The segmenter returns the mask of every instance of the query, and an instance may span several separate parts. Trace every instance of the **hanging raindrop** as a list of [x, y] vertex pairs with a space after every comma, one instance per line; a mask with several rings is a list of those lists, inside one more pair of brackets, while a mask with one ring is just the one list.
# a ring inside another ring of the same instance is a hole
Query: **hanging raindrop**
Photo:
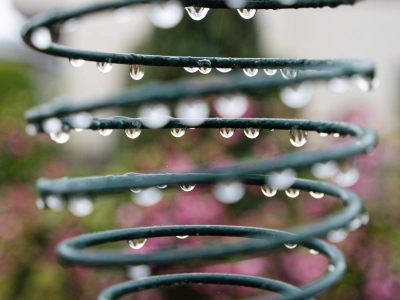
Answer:
[[172, 135], [177, 138], [181, 137], [185, 134], [186, 130], [186, 128], [171, 128], [171, 130], [170, 130]]
[[267, 75], [272, 76], [276, 74], [278, 70], [276, 69], [264, 69], [264, 71]]
[[181, 236], [175, 236], [179, 239], [185, 239], [189, 236], [188, 235], [185, 235]]
[[200, 73], [205, 74], [209, 74], [211, 72], [212, 68], [204, 67], [200, 67], [199, 70]]
[[233, 69], [231, 68], [216, 68], [216, 70], [220, 71], [218, 72], [227, 73], [229, 72]]
[[136, 193], [134, 194], [139, 193], [143, 190], [138, 188], [137, 188], [134, 188], [130, 189], [132, 193]]
[[141, 133], [141, 129], [136, 128], [132, 128], [130, 129], [126, 129], [125, 132], [128, 138], [132, 139], [136, 139]]
[[194, 73], [198, 71], [200, 69], [197, 67], [184, 67], [184, 71], [185, 70], [190, 73]]
[[224, 138], [228, 138], [232, 137], [235, 131], [235, 129], [233, 128], [220, 128], [220, 133]]
[[309, 253], [313, 255], [318, 255], [319, 253], [319, 251], [312, 249], [311, 250], [310, 248]]
[[34, 29], [30, 37], [31, 43], [37, 48], [43, 50], [47, 49], [51, 46], [52, 42], [52, 37], [49, 28], [45, 27], [41, 27]]
[[308, 131], [296, 129], [292, 128], [290, 131], [290, 141], [293, 146], [297, 147], [301, 147], [306, 144], [307, 140]]
[[134, 64], [130, 66], [130, 74], [131, 78], [135, 80], [139, 80], [143, 78], [145, 69], [144, 65], [140, 65]]
[[295, 244], [286, 243], [284, 244], [286, 248], [290, 249], [294, 249], [299, 245]]
[[187, 7], [185, 8], [187, 11], [190, 17], [194, 20], [198, 21], [203, 19], [207, 14], [209, 10], [209, 8], [201, 7], [196, 7], [190, 6], [192, 7]]
[[103, 136], [109, 136], [113, 131], [113, 129], [99, 129], [99, 134]]
[[274, 187], [266, 186], [268, 185], [263, 185], [262, 187], [261, 185], [261, 190], [263, 194], [267, 197], [272, 197], [276, 195], [278, 189]]
[[244, 72], [247, 76], [252, 77], [256, 76], [258, 72], [258, 69], [244, 68], [246, 69], [243, 69]]
[[281, 69], [281, 73], [284, 79], [293, 79], [297, 77], [298, 71], [297, 69], [285, 68], [283, 69]]
[[285, 191], [286, 195], [291, 198], [295, 198], [299, 196], [300, 192], [300, 190], [291, 188], [286, 190]]
[[348, 235], [348, 231], [346, 229], [342, 228], [339, 229], [330, 231], [327, 234], [327, 239], [332, 243], [339, 243], [345, 240]]
[[138, 250], [136, 249], [141, 249], [144, 245], [146, 243], [147, 239], [143, 238], [139, 239], [129, 240], [127, 242], [129, 246], [133, 249]]
[[97, 66], [98, 70], [102, 73], [107, 73], [111, 71], [112, 67], [112, 63], [108, 62], [97, 62]]
[[50, 138], [54, 141], [59, 144], [63, 144], [67, 142], [69, 140], [70, 136], [70, 132], [68, 131], [61, 131], [57, 132], [51, 132], [50, 134]]
[[193, 184], [181, 184], [180, 186], [183, 191], [188, 192], [192, 191], [195, 187], [197, 185]]
[[317, 192], [311, 191], [310, 190], [310, 194], [313, 198], [318, 199], [320, 199], [324, 197], [324, 193]]
[[80, 67], [84, 65], [85, 61], [86, 60], [80, 59], [73, 59], [71, 58], [70, 57], [69, 62], [72, 65], [70, 66], [76, 67]]
[[250, 139], [254, 139], [258, 137], [260, 132], [260, 129], [254, 128], [245, 128], [244, 131], [245, 135]]
[[91, 197], [85, 196], [74, 196], [68, 199], [68, 208], [70, 212], [76, 216], [80, 217], [84, 217], [90, 214], [93, 210], [93, 203], [90, 198]]
[[251, 19], [255, 15], [257, 11], [256, 9], [251, 9], [241, 8], [236, 10], [238, 11], [238, 12], [240, 16], [244, 19]]

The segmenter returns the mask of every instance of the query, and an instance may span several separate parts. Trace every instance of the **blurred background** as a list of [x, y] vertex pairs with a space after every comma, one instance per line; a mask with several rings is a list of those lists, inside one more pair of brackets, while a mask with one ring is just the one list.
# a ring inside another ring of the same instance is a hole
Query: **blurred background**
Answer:
[[[222, 203], [211, 187], [197, 187], [190, 194], [174, 188], [164, 190], [158, 203], [146, 207], [139, 205], [138, 195], [131, 194], [103, 196], [96, 199], [93, 212], [43, 211], [36, 207], [35, 182], [38, 177], [55, 178], [157, 171], [186, 171], [197, 164], [215, 162], [221, 165], [240, 159], [267, 156], [292, 149], [287, 135], [279, 132], [262, 132], [256, 140], [247, 139], [238, 129], [231, 139], [223, 139], [217, 131], [190, 130], [179, 140], [162, 130], [143, 132], [138, 140], [127, 139], [124, 133], [116, 131], [106, 138], [95, 132], [73, 132], [68, 144], [57, 145], [46, 135], [28, 136], [25, 132], [24, 111], [37, 104], [47, 102], [60, 95], [78, 101], [90, 101], [151, 80], [169, 80], [187, 76], [205, 78], [218, 75], [214, 69], [209, 75], [187, 73], [184, 69], [147, 68], [143, 80], [137, 82], [130, 79], [128, 66], [115, 65], [109, 74], [101, 74], [94, 63], [87, 62], [80, 68], [73, 68], [67, 60], [42, 55], [27, 48], [20, 39], [19, 30], [28, 18], [48, 9], [65, 5], [82, 5], [92, 1], [16, 0], [0, 0], [0, 292], [0, 299], [95, 299], [99, 291], [115, 283], [150, 275], [186, 271], [218, 271], [270, 277], [301, 285], [314, 280], [326, 270], [326, 259], [299, 250], [280, 251], [261, 257], [209, 266], [180, 266], [168, 270], [147, 266], [130, 267], [124, 270], [95, 270], [77, 267], [65, 268], [55, 260], [55, 247], [60, 241], [82, 233], [129, 227], [175, 224], [225, 224], [281, 228], [308, 223], [324, 216], [339, 208], [334, 199], [315, 200], [304, 193], [294, 200], [279, 192], [274, 198], [265, 198], [259, 189], [248, 187], [243, 199], [233, 204]], [[400, 28], [400, 2], [395, 0], [368, 0], [355, 5], [336, 8], [270, 11], [259, 11], [252, 20], [243, 20], [235, 10], [211, 10], [203, 21], [193, 22], [182, 8], [171, 6], [167, 14], [175, 14], [174, 22], [164, 19], [159, 7], [147, 5], [96, 14], [66, 23], [60, 30], [60, 42], [78, 48], [118, 52], [202, 56], [318, 58], [365, 58], [375, 60], [381, 87], [365, 94], [352, 82], [341, 83], [339, 87], [332, 82], [296, 87], [307, 95], [301, 105], [292, 105], [287, 96], [290, 90], [275, 91], [261, 99], [247, 98], [236, 103], [236, 117], [282, 117], [345, 121], [368, 126], [377, 130], [380, 137], [379, 147], [370, 155], [362, 155], [352, 162], [353, 175], [345, 180], [334, 176], [327, 180], [351, 188], [361, 196], [370, 214], [370, 223], [336, 242], [348, 260], [348, 271], [343, 281], [316, 298], [321, 299], [358, 299], [375, 300], [397, 299], [400, 289], [399, 188], [399, 116], [400, 39], [396, 37]], [[192, 286], [138, 293], [135, 299], [192, 299], [235, 299], [260, 295], [258, 291], [241, 288], [206, 286]], [[184, 240], [156, 239], [147, 242], [145, 251], [173, 244], [196, 245], [202, 241], [191, 237]], [[309, 149], [337, 144], [336, 138], [310, 134], [305, 148]], [[221, 108], [222, 99], [210, 99], [212, 116], [229, 117], [229, 112]], [[135, 116], [135, 111], [104, 110], [96, 112], [96, 116]], [[315, 178], [320, 174], [314, 171], [301, 173], [300, 177]], [[266, 76], [261, 69], [257, 76]]]

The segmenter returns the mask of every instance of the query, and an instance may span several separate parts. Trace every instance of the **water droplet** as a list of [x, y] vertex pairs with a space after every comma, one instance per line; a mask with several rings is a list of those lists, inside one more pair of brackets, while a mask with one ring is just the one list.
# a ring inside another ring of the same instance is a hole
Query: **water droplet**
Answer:
[[44, 132], [49, 133], [54, 132], [58, 132], [62, 130], [63, 124], [61, 120], [57, 118], [54, 117], [43, 120], [41, 125]]
[[274, 187], [266, 186], [268, 185], [263, 185], [262, 187], [261, 185], [261, 190], [263, 194], [267, 197], [272, 197], [276, 195], [278, 189]]
[[161, 201], [163, 197], [163, 193], [160, 189], [155, 187], [150, 188], [142, 190], [140, 193], [135, 193], [131, 194], [132, 201], [137, 204], [141, 206], [148, 207], [156, 204]]
[[197, 126], [205, 122], [206, 118], [208, 118], [210, 112], [208, 104], [202, 100], [191, 100], [189, 101], [183, 101], [179, 102], [175, 109], [175, 115], [179, 118], [184, 118], [180, 121], [184, 124], [188, 126]]
[[283, 103], [287, 106], [291, 108], [295, 108], [297, 109], [303, 107], [309, 103], [313, 96], [314, 90], [313, 86], [311, 82], [306, 81], [294, 87], [287, 87], [283, 88], [280, 92], [280, 97]]
[[255, 15], [257, 11], [256, 9], [251, 9], [241, 8], [236, 10], [238, 11], [238, 12], [241, 17], [245, 19], [251, 19]]
[[281, 69], [281, 73], [284, 79], [292, 79], [296, 78], [298, 74], [298, 70], [297, 69], [285, 68], [283, 69]]
[[27, 124], [25, 128], [26, 133], [30, 136], [36, 136], [36, 135], [38, 131], [38, 126], [35, 124]]
[[345, 171], [340, 171], [335, 174], [332, 179], [335, 183], [342, 187], [350, 187], [354, 185], [358, 180], [360, 176], [360, 174], [357, 168], [353, 167]]
[[312, 249], [311, 250], [310, 248], [309, 253], [313, 255], [318, 255], [319, 253], [319, 251]]
[[299, 196], [300, 192], [300, 190], [291, 188], [286, 190], [285, 191], [286, 195], [291, 198], [295, 198]]
[[47, 207], [56, 212], [59, 212], [64, 210], [66, 204], [64, 199], [62, 197], [55, 195], [50, 195], [45, 198], [45, 203]]
[[340, 229], [329, 231], [327, 234], [327, 239], [332, 243], [339, 243], [345, 240], [348, 235], [348, 231], [343, 228], [340, 228]]
[[184, 67], [185, 70], [190, 73], [194, 73], [198, 71], [200, 69], [197, 67]]
[[337, 269], [336, 268], [333, 264], [329, 264], [328, 267], [329, 272], [333, 272]]
[[128, 138], [132, 139], [136, 139], [141, 133], [141, 129], [135, 128], [129, 128], [131, 129], [126, 129], [125, 132]]
[[232, 137], [235, 131], [235, 129], [233, 128], [220, 128], [220, 133], [224, 138], [228, 138]]
[[171, 133], [173, 136], [178, 138], [183, 136], [185, 134], [186, 130], [186, 128], [171, 128]]
[[286, 248], [290, 249], [294, 249], [299, 245], [295, 244], [286, 243], [284, 244]]
[[187, 235], [183, 235], [185, 236], [175, 236], [179, 239], [185, 239], [189, 236]]
[[61, 131], [57, 132], [51, 132], [50, 134], [50, 138], [54, 141], [59, 144], [63, 144], [67, 142], [69, 140], [70, 136], [70, 132], [68, 131]]
[[335, 133], [332, 135], [336, 138], [340, 137], [340, 133]]
[[199, 7], [195, 7], [191, 6], [193, 7], [187, 7], [185, 8], [187, 11], [190, 17], [194, 20], [198, 21], [203, 19], [207, 14], [209, 10], [209, 8]]
[[357, 217], [351, 221], [348, 225], [347, 227], [350, 232], [352, 232], [356, 230], [361, 227], [362, 223], [361, 219], [358, 217]]
[[306, 144], [307, 140], [308, 131], [296, 129], [292, 128], [290, 131], [290, 141], [293, 146], [297, 147], [301, 147]]
[[232, 69], [233, 68], [216, 68], [219, 72], [226, 73], [230, 72]]
[[76, 216], [80, 217], [84, 217], [90, 214], [93, 210], [93, 204], [89, 196], [74, 196], [68, 199], [68, 208], [70, 212]]
[[242, 183], [237, 181], [232, 181], [234, 182], [223, 182], [217, 183], [214, 187], [212, 192], [216, 199], [222, 203], [226, 204], [230, 204], [238, 202], [244, 196], [245, 192], [245, 187]]
[[99, 134], [101, 134], [103, 136], [109, 136], [113, 131], [113, 129], [99, 129]]
[[35, 29], [34, 29], [30, 37], [31, 43], [37, 48], [43, 50], [47, 49], [51, 46], [52, 42], [52, 39], [51, 34], [49, 28], [45, 27], [40, 27]]
[[249, 104], [247, 98], [243, 95], [238, 94], [236, 95], [228, 95], [219, 97], [214, 103], [215, 109], [220, 116], [224, 118], [237, 118], [241, 117], [245, 114], [248, 109]]
[[137, 266], [128, 266], [127, 271], [127, 275], [130, 279], [134, 280], [149, 277], [151, 274], [151, 270], [149, 266], [145, 265], [139, 265]]
[[258, 69], [244, 68], [246, 69], [243, 69], [244, 72], [247, 76], [252, 77], [256, 76], [258, 72]]
[[370, 218], [368, 213], [366, 212], [364, 213], [360, 216], [362, 224], [365, 225], [367, 225], [369, 222]]
[[129, 246], [133, 249], [138, 250], [136, 249], [141, 249], [144, 245], [146, 243], [147, 239], [143, 238], [139, 239], [129, 240], [127, 242]]
[[296, 180], [297, 174], [295, 170], [290, 168], [288, 168], [280, 172], [276, 172], [271, 174], [268, 179], [268, 185], [280, 189], [286, 189], [292, 186]]
[[324, 193], [317, 192], [311, 191], [310, 190], [310, 194], [313, 198], [318, 199], [320, 199], [324, 197]]
[[36, 205], [38, 208], [42, 210], [46, 208], [46, 205], [42, 198], [37, 198], [36, 201]]
[[317, 163], [315, 164], [311, 167], [311, 171], [314, 176], [321, 179], [327, 179], [331, 177], [337, 172], [338, 168], [338, 166], [336, 162], [334, 161], [329, 161], [325, 163]]
[[204, 67], [200, 67], [199, 70], [200, 73], [205, 74], [209, 74], [211, 72], [212, 68]]
[[188, 192], [192, 191], [195, 187], [197, 185], [193, 184], [181, 184], [180, 186], [183, 191]]
[[167, 29], [175, 27], [179, 23], [183, 17], [183, 8], [180, 2], [176, 1], [165, 1], [167, 2], [151, 3], [147, 11], [147, 15], [151, 22], [156, 26], [160, 28]]
[[132, 193], [139, 193], [143, 190], [138, 188], [133, 188], [131, 189], [130, 189]]
[[112, 63], [108, 62], [97, 62], [97, 66], [98, 70], [102, 73], [107, 73], [111, 71], [112, 67]]
[[76, 129], [86, 129], [90, 127], [92, 123], [92, 117], [90, 113], [86, 112], [80, 112], [80, 113], [73, 115], [69, 116], [69, 117], [68, 121], [70, 125]]
[[146, 126], [150, 128], [161, 128], [167, 124], [170, 120], [170, 116], [169, 118], [170, 112], [169, 107], [163, 104], [151, 104], [147, 105], [142, 105], [138, 110], [138, 116], [143, 119], [139, 120]]
[[145, 66], [143, 65], [139, 65], [135, 64], [130, 66], [130, 74], [131, 78], [135, 80], [139, 80], [143, 78], [145, 70]]
[[161, 189], [164, 189], [168, 186], [166, 185], [159, 185], [161, 186], [156, 186]]
[[360, 90], [364, 92], [368, 92], [372, 90], [372, 79], [369, 77], [362, 76], [358, 75], [354, 75], [353, 77], [352, 75], [352, 81], [357, 85]]
[[70, 66], [76, 67], [80, 67], [84, 65], [85, 61], [86, 60], [80, 59], [73, 59], [71, 58], [70, 57], [69, 62], [72, 65]]
[[258, 137], [260, 132], [260, 129], [254, 128], [245, 128], [244, 131], [245, 135], [250, 139], [254, 139]]
[[335, 93], [344, 93], [348, 91], [350, 87], [350, 84], [348, 79], [346, 78], [333, 78], [328, 82], [328, 86], [331, 91]]
[[79, 26], [79, 22], [77, 18], [72, 18], [64, 22], [63, 27], [63, 29], [67, 32], [73, 32], [77, 30]]
[[272, 76], [276, 74], [278, 70], [276, 69], [264, 69], [264, 71], [267, 75]]
[[319, 135], [322, 137], [326, 137], [330, 134], [324, 132], [320, 132]]

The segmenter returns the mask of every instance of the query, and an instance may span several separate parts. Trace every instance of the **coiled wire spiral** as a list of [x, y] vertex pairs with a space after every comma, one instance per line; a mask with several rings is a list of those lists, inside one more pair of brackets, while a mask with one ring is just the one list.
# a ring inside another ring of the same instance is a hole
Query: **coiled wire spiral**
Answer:
[[[289, 130], [295, 143], [303, 143], [308, 131], [339, 136], [352, 136], [352, 141], [343, 143], [333, 148], [310, 151], [295, 151], [261, 160], [248, 161], [222, 168], [203, 166], [186, 173], [129, 174], [81, 178], [41, 179], [37, 182], [37, 189], [42, 198], [38, 204], [43, 207], [50, 206], [49, 197], [59, 197], [69, 201], [76, 195], [94, 196], [100, 194], [118, 193], [158, 186], [179, 185], [189, 191], [195, 185], [239, 181], [247, 185], [261, 186], [265, 194], [273, 195], [277, 189], [288, 189], [295, 194], [298, 190], [309, 191], [320, 196], [324, 194], [336, 197], [343, 205], [343, 209], [313, 223], [285, 231], [262, 228], [206, 225], [143, 227], [86, 234], [62, 242], [58, 247], [57, 254], [60, 261], [67, 264], [97, 267], [110, 267], [147, 264], [158, 265], [180, 264], [190, 261], [212, 261], [233, 256], [252, 254], [262, 254], [266, 251], [286, 246], [290, 248], [300, 245], [326, 256], [329, 261], [329, 268], [319, 279], [304, 286], [298, 287], [279, 281], [261, 277], [214, 273], [198, 273], [155, 276], [126, 282], [112, 286], [101, 293], [97, 299], [116, 299], [128, 293], [165, 286], [191, 284], [219, 284], [243, 286], [281, 293], [280, 299], [307, 299], [340, 280], [346, 269], [345, 259], [339, 249], [315, 237], [325, 237], [327, 233], [347, 227], [351, 224], [367, 223], [368, 216], [359, 197], [352, 191], [322, 182], [292, 178], [286, 178], [283, 185], [278, 175], [264, 175], [282, 171], [288, 168], [305, 169], [314, 164], [350, 158], [362, 153], [369, 153], [377, 143], [376, 133], [368, 128], [346, 123], [303, 120], [254, 118], [215, 118], [197, 119], [157, 117], [163, 121], [155, 127], [153, 118], [137, 118], [117, 117], [88, 119], [85, 126], [77, 125], [76, 118], [94, 110], [110, 107], [134, 107], [147, 103], [171, 103], [181, 99], [196, 99], [211, 94], [216, 95], [239, 92], [251, 95], [262, 95], [273, 89], [308, 81], [325, 81], [335, 78], [348, 78], [356, 76], [368, 88], [373, 85], [374, 71], [373, 63], [361, 60], [330, 60], [247, 58], [183, 57], [95, 52], [75, 49], [53, 42], [57, 26], [71, 19], [100, 11], [149, 2], [142, 0], [127, 0], [98, 4], [67, 11], [54, 10], [35, 17], [23, 27], [22, 36], [27, 45], [40, 52], [70, 59], [72, 63], [79, 64], [83, 61], [95, 61], [105, 72], [114, 64], [130, 65], [132, 79], [140, 79], [144, 73], [144, 66], [184, 67], [190, 71], [210, 72], [213, 67], [225, 73], [233, 69], [243, 69], [247, 75], [252, 75], [259, 69], [273, 70], [281, 69], [284, 78], [266, 77], [249, 78], [240, 74], [220, 76], [214, 80], [201, 82], [185, 79], [167, 83], [149, 83], [90, 104], [75, 103], [64, 101], [45, 104], [31, 109], [25, 113], [29, 132], [48, 132], [56, 142], [62, 143], [68, 140], [70, 129], [84, 129], [98, 130], [105, 135], [115, 129], [125, 130], [130, 138], [137, 138], [142, 130], [170, 129], [177, 135], [183, 134], [188, 127], [220, 129], [222, 135], [229, 136], [236, 128], [242, 128], [250, 135], [257, 136], [260, 130]], [[247, 238], [246, 242], [221, 243], [190, 249], [161, 249], [155, 252], [134, 255], [100, 250], [85, 250], [93, 246], [120, 241], [128, 241], [135, 247], [141, 247], [147, 239], [167, 236], [223, 236]], [[256, 9], [276, 9], [318, 7], [354, 4], [357, 0], [305, 0], [289, 1], [267, 0], [248, 0], [240, 12], [249, 15], [254, 15]], [[180, 0], [193, 18], [202, 19], [208, 9], [231, 8], [223, 0]], [[50, 130], [46, 127], [52, 122], [54, 127]]]

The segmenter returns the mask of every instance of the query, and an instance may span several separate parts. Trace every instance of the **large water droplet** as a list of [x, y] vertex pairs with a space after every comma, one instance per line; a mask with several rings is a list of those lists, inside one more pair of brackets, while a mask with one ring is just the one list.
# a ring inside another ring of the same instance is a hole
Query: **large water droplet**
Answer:
[[320, 132], [319, 134], [321, 137], [325, 137], [329, 136], [329, 133], [324, 132]]
[[286, 195], [291, 198], [295, 198], [299, 196], [300, 192], [300, 190], [291, 188], [286, 190], [285, 191]]
[[70, 66], [76, 67], [80, 67], [84, 65], [85, 61], [86, 60], [80, 59], [73, 59], [71, 58], [70, 57], [69, 62], [72, 65]]
[[180, 186], [183, 191], [188, 192], [192, 191], [195, 187], [197, 185], [193, 184], [181, 184]]
[[256, 9], [251, 9], [241, 8], [236, 10], [238, 11], [238, 12], [241, 17], [245, 19], [251, 19], [255, 15], [257, 11]]
[[109, 136], [113, 131], [113, 129], [99, 129], [99, 134], [103, 136]]
[[328, 82], [328, 86], [331, 91], [335, 93], [344, 93], [348, 91], [350, 87], [350, 84], [348, 79], [346, 78], [333, 78]]
[[62, 130], [63, 124], [61, 120], [57, 118], [54, 117], [43, 120], [41, 125], [44, 132], [49, 133], [54, 132], [58, 132]]
[[139, 80], [143, 78], [145, 70], [145, 66], [143, 65], [139, 65], [135, 64], [130, 66], [130, 74], [131, 78], [135, 80]]
[[156, 26], [160, 28], [167, 29], [175, 27], [181, 20], [183, 16], [183, 9], [181, 3], [177, 1], [167, 1], [165, 2], [151, 3], [147, 11], [147, 15], [151, 22]]
[[158, 185], [160, 186], [156, 186], [161, 189], [164, 189], [168, 186], [166, 185]]
[[296, 180], [297, 174], [295, 170], [290, 168], [289, 168], [279, 172], [277, 172], [270, 175], [268, 179], [268, 185], [280, 189], [286, 189], [292, 186]]
[[328, 266], [328, 270], [329, 272], [333, 272], [337, 269], [336, 268], [333, 264], [329, 264]]
[[69, 140], [70, 136], [70, 132], [68, 131], [61, 131], [57, 132], [51, 132], [50, 134], [50, 138], [54, 141], [59, 144], [63, 144], [67, 142]]
[[70, 212], [76, 216], [81, 217], [83, 217], [89, 215], [93, 210], [93, 204], [89, 196], [74, 196], [68, 199], [68, 208]]
[[211, 72], [212, 68], [204, 67], [200, 67], [199, 70], [200, 73], [205, 74], [209, 74]]
[[317, 163], [315, 164], [311, 167], [311, 171], [314, 176], [321, 179], [327, 179], [331, 177], [337, 172], [338, 168], [338, 166], [336, 162], [334, 161], [329, 161], [325, 163]]
[[297, 147], [301, 147], [306, 144], [307, 140], [308, 131], [296, 129], [292, 128], [290, 131], [290, 141], [293, 146]]
[[143, 190], [138, 188], [133, 188], [131, 189], [130, 189], [132, 193], [139, 193]]
[[215, 109], [220, 116], [226, 118], [238, 118], [243, 116], [247, 110], [249, 105], [247, 98], [243, 95], [238, 94], [236, 95], [228, 95], [219, 97], [214, 103]]
[[188, 235], [185, 235], [181, 236], [175, 236], [179, 239], [185, 239], [189, 236]]
[[173, 136], [178, 138], [183, 136], [185, 134], [186, 130], [186, 128], [171, 128], [171, 133]]
[[193, 7], [187, 7], [185, 8], [187, 11], [190, 17], [194, 20], [198, 21], [203, 19], [207, 14], [209, 10], [209, 8], [201, 7], [195, 7], [191, 6]]
[[47, 49], [51, 46], [52, 42], [52, 39], [51, 34], [49, 28], [45, 27], [40, 27], [35, 29], [34, 29], [30, 37], [31, 43], [37, 48], [43, 50]]
[[245, 128], [244, 131], [245, 135], [250, 139], [254, 139], [258, 137], [260, 132], [260, 129], [256, 128]]
[[59, 212], [64, 210], [66, 204], [64, 199], [62, 197], [55, 195], [48, 195], [45, 199], [45, 203], [47, 207], [56, 212]]
[[189, 126], [197, 126], [205, 122], [206, 119], [209, 115], [210, 110], [208, 105], [205, 101], [201, 100], [191, 100], [189, 101], [183, 101], [179, 102], [175, 109], [175, 115], [179, 118], [183, 118], [181, 122]]
[[264, 69], [264, 71], [267, 75], [272, 76], [276, 74], [278, 70], [276, 69]]
[[244, 68], [246, 69], [243, 69], [244, 72], [247, 76], [252, 77], [256, 76], [258, 72], [258, 69]]
[[99, 71], [103, 73], [107, 73], [111, 71], [112, 67], [112, 63], [108, 62], [97, 62], [97, 67]]
[[169, 118], [170, 112], [169, 107], [163, 104], [151, 104], [147, 105], [142, 105], [138, 110], [138, 116], [143, 119], [139, 120], [146, 126], [150, 128], [160, 128], [164, 126], [170, 121], [170, 116]]
[[324, 197], [324, 193], [317, 192], [311, 191], [310, 190], [310, 194], [313, 198], [318, 199], [320, 199]]
[[314, 93], [314, 89], [312, 84], [311, 83], [311, 82], [306, 81], [294, 87], [286, 87], [282, 89], [280, 93], [280, 97], [283, 103], [287, 106], [291, 108], [299, 108], [303, 107], [310, 102], [311, 99]]
[[232, 137], [235, 131], [235, 128], [220, 128], [220, 133], [224, 138], [228, 138]]
[[350, 187], [354, 185], [358, 180], [360, 176], [360, 174], [357, 168], [353, 167], [345, 171], [340, 171], [335, 174], [332, 179], [337, 184], [342, 187]]
[[216, 68], [219, 72], [226, 73], [231, 71], [233, 69], [231, 68]]
[[197, 67], [184, 67], [185, 70], [190, 73], [194, 73], [198, 71], [200, 69]]
[[357, 85], [360, 90], [364, 92], [368, 92], [372, 90], [373, 89], [372, 84], [372, 78], [358, 75], [355, 75], [352, 77], [352, 81]]
[[232, 181], [234, 182], [224, 182], [218, 183], [214, 186], [213, 190], [213, 194], [217, 200], [225, 204], [230, 204], [238, 202], [244, 196], [245, 192], [245, 187], [242, 183], [237, 181]]
[[36, 136], [36, 135], [38, 131], [39, 130], [37, 125], [35, 124], [27, 124], [25, 128], [26, 133], [30, 136]]
[[363, 213], [360, 217], [361, 221], [363, 225], [367, 225], [369, 222], [370, 218], [368, 213], [367, 212]]
[[141, 133], [141, 129], [135, 128], [129, 128], [131, 129], [126, 129], [125, 132], [128, 138], [132, 139], [136, 139]]
[[150, 188], [142, 190], [140, 193], [135, 193], [131, 194], [132, 201], [137, 204], [141, 206], [148, 207], [156, 204], [162, 200], [163, 196], [163, 192], [159, 189], [155, 187]]
[[272, 197], [276, 195], [277, 193], [278, 188], [277, 190], [277, 188], [265, 185], [263, 185], [262, 187], [261, 185], [261, 190], [263, 194], [267, 197]]
[[327, 240], [333, 243], [339, 243], [345, 240], [348, 235], [348, 231], [343, 228], [340, 228], [340, 229], [329, 231], [327, 234]]
[[76, 129], [86, 129], [90, 127], [92, 123], [92, 117], [90, 113], [86, 112], [80, 112], [80, 113], [73, 115], [70, 116], [68, 122], [69, 120], [70, 125]]
[[297, 69], [287, 68], [283, 68], [285, 69], [281, 69], [281, 73], [284, 79], [293, 79], [297, 77], [298, 71]]
[[133, 249], [138, 250], [136, 249], [141, 249], [144, 245], [146, 243], [147, 239], [143, 238], [139, 238], [141, 239], [128, 240], [127, 242], [129, 246]]
[[350, 232], [352, 232], [356, 230], [361, 227], [362, 223], [361, 219], [358, 217], [357, 217], [351, 221], [348, 225], [347, 227]]
[[295, 244], [286, 243], [284, 244], [286, 248], [290, 249], [294, 249], [299, 245]]
[[36, 201], [36, 205], [38, 208], [42, 210], [46, 208], [46, 205], [42, 198], [37, 198]]
[[309, 253], [313, 255], [318, 255], [319, 253], [319, 251], [312, 249], [311, 250], [310, 248]]

